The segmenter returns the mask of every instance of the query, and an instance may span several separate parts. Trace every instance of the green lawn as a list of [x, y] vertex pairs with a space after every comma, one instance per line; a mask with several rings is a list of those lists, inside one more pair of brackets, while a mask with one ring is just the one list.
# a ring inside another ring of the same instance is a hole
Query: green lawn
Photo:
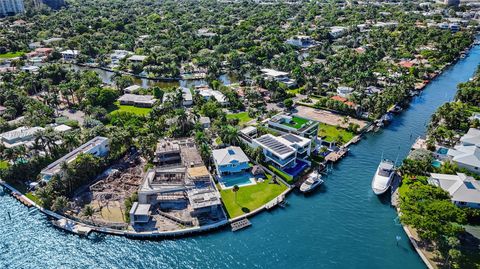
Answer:
[[20, 57], [24, 55], [26, 53], [22, 52], [7, 52], [9, 53], [0, 54], [0, 59], [7, 59], [11, 58]]
[[330, 142], [336, 141], [341, 143], [343, 144], [351, 140], [355, 135], [353, 132], [350, 132], [340, 127], [329, 125], [320, 122], [318, 135], [322, 137], [325, 137], [325, 141]]
[[290, 175], [282, 171], [271, 165], [268, 165], [268, 169], [269, 169], [280, 177], [284, 180], [289, 184], [293, 184], [295, 182], [294, 178]]
[[284, 125], [292, 127], [296, 129], [300, 129], [305, 123], [309, 122], [309, 120], [293, 116], [292, 118], [292, 122], [288, 123], [283, 123]]
[[7, 169], [9, 165], [10, 164], [6, 161], [0, 160], [0, 170], [5, 169]]
[[40, 199], [31, 192], [29, 192], [25, 194], [25, 196], [34, 202], [39, 205], [41, 205], [41, 203]]
[[243, 125], [252, 120], [253, 119], [249, 117], [248, 112], [242, 112], [238, 113], [232, 114], [227, 114], [227, 119], [238, 119], [239, 121], [239, 125]]
[[268, 176], [268, 179], [261, 183], [258, 183], [254, 185], [241, 187], [237, 193], [237, 197], [235, 200], [235, 193], [230, 189], [220, 191], [223, 202], [227, 210], [227, 212], [230, 218], [238, 217], [239, 216], [252, 211], [260, 207], [269, 202], [286, 190], [287, 188], [286, 186], [280, 183], [278, 184], [269, 184], [270, 180], [270, 176]]
[[152, 109], [153, 108], [146, 108], [131, 106], [125, 105], [121, 105], [117, 102], [115, 102], [115, 106], [118, 108], [114, 110], [110, 113], [121, 112], [121, 111], [125, 112], [129, 112], [134, 113], [134, 114], [143, 116], [148, 114]]

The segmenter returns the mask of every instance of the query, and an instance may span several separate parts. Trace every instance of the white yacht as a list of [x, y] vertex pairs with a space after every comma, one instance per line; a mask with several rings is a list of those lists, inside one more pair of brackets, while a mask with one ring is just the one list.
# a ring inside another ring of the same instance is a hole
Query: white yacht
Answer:
[[372, 184], [371, 183], [373, 192], [377, 195], [380, 195], [386, 192], [389, 188], [390, 187], [395, 174], [395, 167], [393, 162], [385, 159], [381, 161], [377, 169], [375, 176], [373, 177]]
[[324, 182], [322, 178], [321, 179], [321, 175], [318, 171], [314, 170], [309, 176], [301, 185], [300, 187], [300, 191], [305, 193], [311, 191], [320, 185]]

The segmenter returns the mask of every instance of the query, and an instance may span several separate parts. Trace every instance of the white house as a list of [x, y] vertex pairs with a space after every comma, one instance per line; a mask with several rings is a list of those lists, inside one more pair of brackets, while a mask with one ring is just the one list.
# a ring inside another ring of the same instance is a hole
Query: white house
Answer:
[[108, 138], [97, 136], [59, 159], [52, 163], [42, 170], [40, 174], [43, 181], [48, 181], [55, 175], [60, 174], [63, 163], [69, 163], [73, 162], [77, 158], [79, 154], [91, 154], [97, 156], [104, 156], [108, 154], [109, 150], [109, 142]]
[[354, 90], [353, 88], [344, 86], [339, 86], [337, 89], [337, 94], [342, 97], [346, 98], [350, 96]]
[[266, 134], [253, 140], [254, 147], [261, 147], [265, 158], [265, 161], [279, 168], [284, 170], [289, 168], [296, 167], [299, 160], [303, 160], [302, 163], [304, 163], [306, 158], [310, 155], [311, 149], [311, 140], [307, 138], [292, 134], [286, 134], [278, 137], [270, 134]]
[[454, 147], [453, 149], [449, 149], [447, 153], [448, 157], [461, 168], [464, 168], [475, 173], [480, 173], [479, 166], [480, 168], [480, 129], [470, 128], [468, 132], [460, 139], [460, 144]]
[[124, 93], [128, 93], [132, 94], [138, 92], [141, 88], [142, 90], [142, 87], [137, 85], [132, 85], [123, 89]]
[[119, 103], [122, 105], [130, 105], [138, 107], [153, 107], [153, 106], [157, 100], [155, 99], [153, 95], [145, 95], [129, 94], [125, 94], [118, 98]]
[[212, 154], [213, 158], [218, 177], [219, 176], [245, 172], [250, 169], [249, 163], [249, 159], [240, 147], [231, 146], [226, 148], [214, 150], [213, 149]]
[[264, 75], [264, 78], [268, 80], [275, 80], [279, 82], [284, 83], [288, 87], [292, 87], [296, 85], [296, 81], [295, 80], [290, 78], [288, 72], [279, 71], [272, 69], [264, 68], [260, 70]]
[[338, 26], [334, 26], [330, 28], [330, 32], [329, 33], [331, 37], [335, 39], [340, 37], [344, 35], [347, 31], [347, 29], [346, 27]]
[[203, 86], [196, 88], [197, 92], [206, 100], [208, 100], [214, 97], [216, 101], [220, 103], [222, 105], [227, 105], [228, 103], [228, 101], [225, 95], [219, 91], [211, 89], [211, 88]]
[[477, 180], [472, 177], [468, 176], [462, 173], [457, 173], [456, 175], [440, 174], [432, 173], [428, 180], [429, 184], [431, 184], [439, 187], [446, 191], [450, 194], [452, 202], [456, 205], [461, 207], [480, 208], [480, 185]]
[[141, 63], [148, 58], [146, 57], [148, 56], [138, 55], [133, 55], [127, 59], [128, 61], [136, 63]]
[[33, 142], [34, 137], [35, 133], [44, 129], [45, 128], [39, 127], [19, 127], [19, 128], [0, 134], [0, 140], [4, 145], [7, 148], [12, 148], [17, 146], [24, 145], [28, 146], [32, 144]]
[[78, 50], [69, 50], [71, 49], [60, 52], [60, 53], [62, 56], [64, 61], [71, 61], [77, 58], [80, 53]]
[[[183, 87], [179, 88], [182, 92], [182, 105], [186, 107], [193, 105], [193, 97], [192, 93], [189, 88]], [[164, 94], [163, 97], [162, 101], [165, 102], [166, 102], [170, 100], [172, 99], [169, 99], [174, 97], [176, 93], [174, 92], [168, 92]]]
[[286, 43], [292, 45], [296, 47], [303, 48], [310, 48], [315, 46], [319, 44], [309, 36], [301, 35], [297, 35], [299, 36], [296, 36], [286, 40]]

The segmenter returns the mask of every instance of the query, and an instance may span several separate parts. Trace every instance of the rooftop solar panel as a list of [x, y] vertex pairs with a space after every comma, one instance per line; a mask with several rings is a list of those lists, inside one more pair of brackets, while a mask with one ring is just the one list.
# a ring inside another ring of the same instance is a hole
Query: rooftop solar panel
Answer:
[[257, 139], [259, 142], [263, 144], [276, 153], [282, 155], [288, 153], [293, 152], [293, 150], [287, 146], [281, 143], [275, 139], [271, 137], [267, 136], [264, 136]]
[[283, 138], [293, 143], [301, 142], [302, 140], [298, 137], [294, 135], [290, 134], [287, 134], [283, 136]]

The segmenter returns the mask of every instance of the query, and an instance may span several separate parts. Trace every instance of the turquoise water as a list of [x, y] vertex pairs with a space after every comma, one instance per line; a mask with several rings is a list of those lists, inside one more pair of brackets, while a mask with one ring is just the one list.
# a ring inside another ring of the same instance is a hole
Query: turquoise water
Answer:
[[[295, 193], [288, 197], [289, 206], [261, 214], [251, 219], [252, 227], [233, 234], [228, 228], [211, 234], [175, 240], [153, 241], [134, 241], [119, 237], [107, 236], [89, 240], [66, 234], [51, 227], [44, 216], [38, 213], [32, 213], [8, 196], [0, 196], [0, 268], [16, 269], [21, 268], [188, 268], [357, 268], [378, 268], [425, 268], [420, 259], [411, 247], [387, 199], [380, 199], [372, 193], [370, 187], [371, 179], [384, 152], [384, 157], [395, 160], [398, 154], [403, 159], [417, 136], [424, 134], [425, 126], [434, 110], [444, 102], [452, 100], [458, 83], [469, 80], [480, 60], [480, 50], [477, 46], [467, 56], [431, 83], [420, 97], [414, 100], [410, 108], [400, 115], [385, 129], [375, 134], [367, 135], [359, 144], [352, 146], [349, 156], [336, 165], [332, 174], [326, 177], [324, 187], [309, 197]], [[402, 239], [396, 245], [396, 236]], [[11, 221], [6, 213], [11, 211]]]
[[250, 179], [254, 177], [250, 172], [246, 172], [248, 173], [242, 173], [229, 175], [227, 176], [223, 176], [221, 180], [225, 186], [226, 187], [232, 187], [236, 185], [239, 186], [247, 185], [252, 183]]
[[448, 151], [448, 150], [449, 149], [445, 148], [442, 147], [438, 149], [437, 152], [438, 153], [444, 155], [446, 155]]
[[440, 168], [442, 164], [442, 162], [437, 160], [433, 160], [435, 161], [432, 161], [432, 166], [438, 168]]

